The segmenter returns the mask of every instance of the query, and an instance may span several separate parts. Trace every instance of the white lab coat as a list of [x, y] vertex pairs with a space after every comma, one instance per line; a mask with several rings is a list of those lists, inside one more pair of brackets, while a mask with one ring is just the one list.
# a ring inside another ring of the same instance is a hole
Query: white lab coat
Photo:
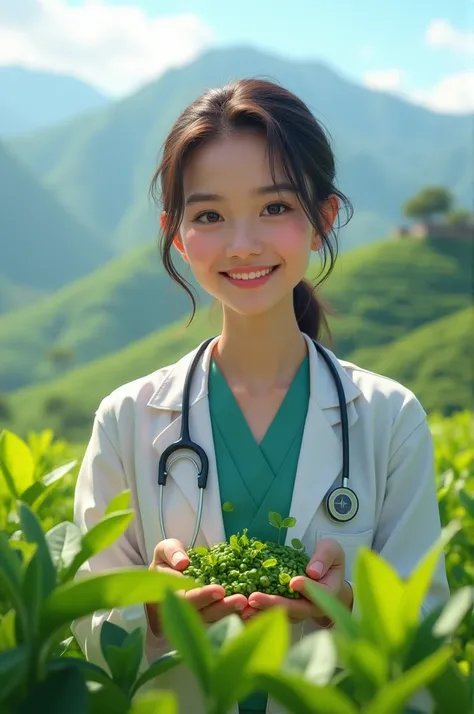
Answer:
[[[340, 418], [337, 393], [331, 374], [309, 338], [305, 336], [310, 354], [310, 398], [290, 512], [298, 521], [287, 537], [301, 539], [310, 555], [319, 539], [336, 537], [346, 554], [346, 578], [351, 581], [355, 555], [360, 546], [369, 546], [394, 566], [401, 576], [407, 576], [441, 533], [435, 483], [432, 440], [424, 411], [414, 394], [396, 382], [340, 360], [329, 353], [341, 377], [346, 396], [350, 434], [350, 484], [359, 496], [360, 506], [356, 518], [346, 523], [335, 523], [327, 514], [324, 503], [327, 491], [339, 483], [342, 461]], [[101, 518], [109, 501], [120, 491], [129, 487], [136, 515], [126, 533], [116, 543], [84, 565], [81, 575], [119, 567], [148, 567], [156, 544], [162, 539], [158, 519], [157, 469], [161, 452], [179, 437], [183, 384], [194, 351], [173, 364], [118, 388], [102, 401], [96, 414], [91, 437], [78, 477], [75, 500], [75, 522], [85, 531]], [[204, 353], [193, 378], [190, 403], [190, 429], [192, 438], [206, 450], [209, 458], [209, 477], [205, 495], [202, 525], [197, 544], [210, 546], [225, 539], [207, 392], [211, 344]], [[165, 524], [167, 535], [178, 539], [187, 547], [194, 527], [198, 493], [194, 468], [187, 460], [180, 460], [173, 468], [165, 489]], [[130, 630], [140, 626], [146, 633], [146, 664], [170, 649], [168, 643], [151, 635], [143, 605], [103, 612], [76, 622], [73, 630], [88, 659], [104, 666], [99, 647], [100, 626], [106, 619]], [[154, 685], [179, 692], [179, 714], [204, 714], [199, 691], [191, 674], [181, 666], [156, 679]], [[450, 597], [442, 558], [423, 607], [424, 613]], [[292, 626], [292, 642], [312, 630], [312, 622]], [[283, 709], [270, 699], [267, 714], [279, 713]], [[416, 704], [428, 712], [430, 708], [422, 697]]]

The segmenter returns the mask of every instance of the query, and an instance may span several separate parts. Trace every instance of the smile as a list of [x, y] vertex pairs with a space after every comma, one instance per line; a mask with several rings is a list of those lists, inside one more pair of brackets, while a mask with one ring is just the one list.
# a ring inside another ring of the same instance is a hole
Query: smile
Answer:
[[270, 274], [277, 266], [271, 267], [254, 271], [239, 273], [241, 272], [226, 272], [225, 274], [232, 279], [237, 280], [243, 280], [245, 281], [258, 279]]

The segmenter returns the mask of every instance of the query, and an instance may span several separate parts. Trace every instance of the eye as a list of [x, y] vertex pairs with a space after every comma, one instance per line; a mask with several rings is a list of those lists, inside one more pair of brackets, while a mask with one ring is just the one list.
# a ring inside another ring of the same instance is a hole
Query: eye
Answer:
[[[268, 210], [268, 215], [275, 216], [282, 215], [282, 213], [286, 212], [292, 208], [285, 203], [279, 202], [275, 202], [277, 203], [272, 203], [266, 206], [263, 211]], [[280, 211], [281, 207], [285, 210]]]
[[[198, 215], [192, 222], [205, 223], [214, 223], [218, 222], [221, 217], [217, 212], [213, 211], [207, 211]], [[207, 220], [200, 220], [206, 217], [207, 217]]]

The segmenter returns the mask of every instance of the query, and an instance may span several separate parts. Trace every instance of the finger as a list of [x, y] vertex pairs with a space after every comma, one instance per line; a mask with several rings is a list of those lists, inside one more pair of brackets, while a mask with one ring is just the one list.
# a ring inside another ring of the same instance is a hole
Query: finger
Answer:
[[236, 613], [242, 613], [248, 604], [245, 596], [238, 594], [224, 598], [218, 602], [207, 606], [200, 610], [200, 614], [204, 621], [209, 623], [218, 621], [231, 614]]
[[218, 585], [210, 585], [187, 591], [183, 594], [191, 605], [197, 610], [201, 610], [210, 605], [223, 600], [225, 596], [225, 592], [224, 588]]
[[319, 612], [312, 603], [304, 598], [296, 600], [291, 599], [275, 595], [270, 595], [263, 593], [253, 593], [249, 598], [249, 606], [257, 610], [266, 610], [275, 607], [281, 607], [285, 609], [288, 617], [300, 620], [319, 616]]
[[181, 542], [176, 539], [169, 538], [162, 541], [157, 544], [154, 551], [154, 562], [158, 564], [165, 564], [176, 570], [184, 570], [189, 564], [189, 558]]
[[345, 554], [343, 549], [339, 542], [334, 539], [322, 539], [316, 544], [316, 548], [306, 569], [308, 576], [314, 579], [320, 580], [327, 572], [331, 568], [339, 568], [344, 571], [345, 565]]

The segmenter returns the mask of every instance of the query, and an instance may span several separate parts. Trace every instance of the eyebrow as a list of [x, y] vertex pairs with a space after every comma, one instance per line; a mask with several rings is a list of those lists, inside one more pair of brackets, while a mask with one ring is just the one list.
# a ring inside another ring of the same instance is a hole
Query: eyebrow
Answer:
[[[295, 188], [289, 183], [278, 183], [276, 184], [272, 184], [260, 187], [254, 191], [255, 194], [262, 195], [279, 192], [289, 192], [296, 193]], [[219, 201], [224, 200], [223, 196], [217, 194], [196, 192], [191, 194], [186, 200], [186, 205], [199, 202]]]

